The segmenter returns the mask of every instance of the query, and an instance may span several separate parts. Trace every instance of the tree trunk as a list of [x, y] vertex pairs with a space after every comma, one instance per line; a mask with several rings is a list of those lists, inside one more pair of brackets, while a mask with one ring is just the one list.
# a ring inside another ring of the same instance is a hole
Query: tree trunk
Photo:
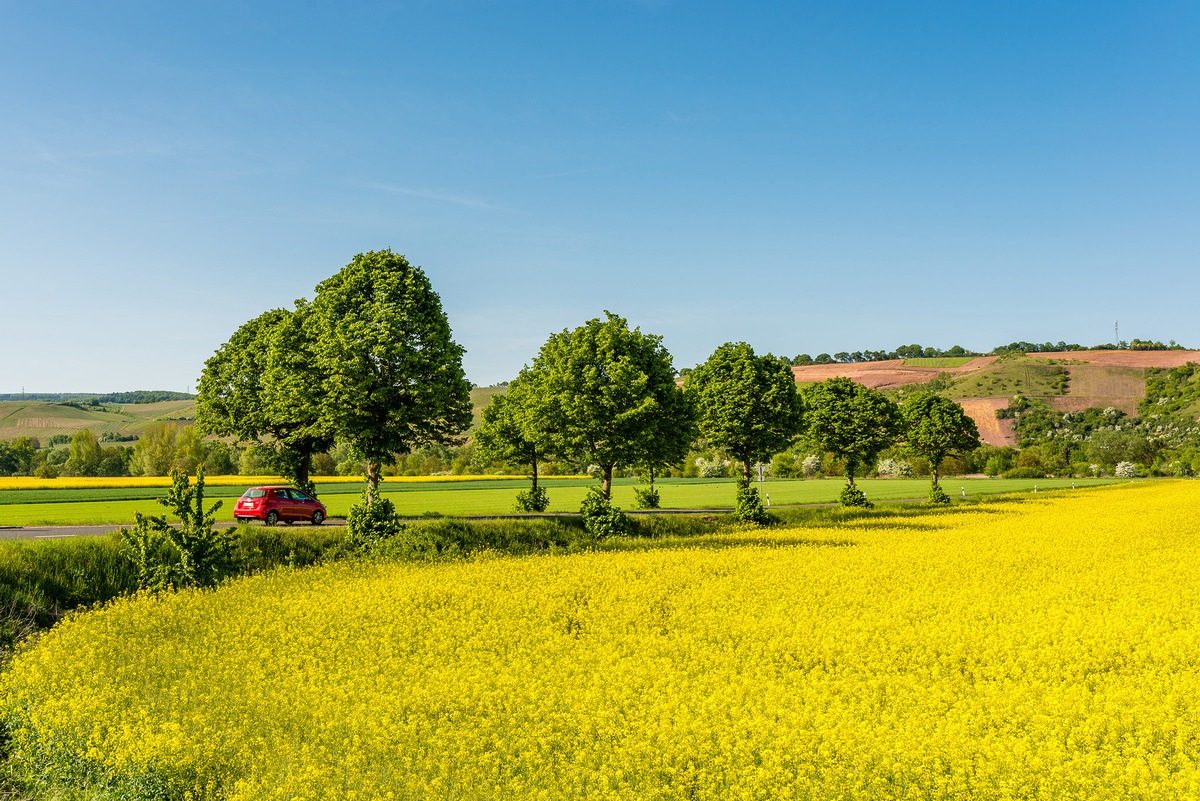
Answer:
[[845, 474], [847, 478], [847, 485], [850, 489], [855, 487], [855, 481], [856, 463], [847, 461], [845, 468]]
[[613, 466], [612, 464], [608, 464], [603, 467], [602, 497], [607, 501], [611, 500], [611, 491]]
[[742, 464], [742, 488], [747, 489], [750, 487], [753, 479], [752, 472], [752, 465], [749, 457], [741, 458]]
[[374, 503], [378, 498], [378, 489], [381, 478], [381, 465], [368, 459], [366, 465], [367, 493], [367, 503]]
[[931, 465], [931, 475], [932, 481], [931, 488], [931, 492], [937, 489], [939, 482], [939, 473], [938, 468], [940, 464], [940, 460], [939, 463]]
[[311, 469], [312, 457], [312, 452], [306, 452], [300, 459], [296, 469], [295, 481], [298, 487], [307, 488], [309, 481]]
[[536, 494], [538, 487], [538, 463], [536, 453], [534, 453], [531, 466], [531, 470], [532, 492]]

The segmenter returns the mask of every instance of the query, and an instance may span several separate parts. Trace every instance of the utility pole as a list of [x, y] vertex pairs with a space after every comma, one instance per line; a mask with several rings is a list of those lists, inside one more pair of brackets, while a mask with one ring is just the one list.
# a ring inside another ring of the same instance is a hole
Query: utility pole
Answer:
[[1114, 345], [1116, 345], [1120, 342], [1119, 335], [1119, 321], [1114, 321]]

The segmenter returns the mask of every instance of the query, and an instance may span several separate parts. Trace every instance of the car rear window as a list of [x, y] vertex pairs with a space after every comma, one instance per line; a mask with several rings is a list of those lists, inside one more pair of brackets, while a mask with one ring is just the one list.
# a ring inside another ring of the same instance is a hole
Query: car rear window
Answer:
[[242, 497], [251, 498], [261, 498], [266, 495], [266, 491], [261, 489], [249, 489], [244, 493]]

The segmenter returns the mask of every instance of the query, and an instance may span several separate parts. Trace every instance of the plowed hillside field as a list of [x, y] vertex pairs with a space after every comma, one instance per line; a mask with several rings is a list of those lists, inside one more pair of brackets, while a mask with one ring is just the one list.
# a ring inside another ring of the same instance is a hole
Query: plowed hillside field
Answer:
[[1009, 404], [1009, 398], [977, 398], [975, 399], [962, 399], [958, 401], [966, 413], [975, 422], [982, 441], [989, 445], [998, 446], [1015, 446], [1014, 423], [1012, 419], [999, 420], [995, 413]]
[[798, 366], [792, 367], [797, 383], [817, 383], [833, 377], [844, 376], [870, 388], [895, 387], [926, 383], [934, 379], [940, 374], [946, 373], [959, 377], [983, 370], [996, 361], [996, 357], [976, 357], [960, 367], [953, 368], [920, 366], [909, 364], [902, 360]]
[[1088, 364], [1140, 368], [1172, 368], [1179, 367], [1189, 362], [1200, 362], [1200, 351], [1192, 350], [1146, 351], [1117, 350], [1050, 352], [1028, 354], [1028, 358], [1063, 360]]

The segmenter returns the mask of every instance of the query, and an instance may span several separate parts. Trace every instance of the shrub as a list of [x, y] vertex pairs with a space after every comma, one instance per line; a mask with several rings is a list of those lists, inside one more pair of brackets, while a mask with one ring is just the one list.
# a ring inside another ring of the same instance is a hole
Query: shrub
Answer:
[[874, 504], [867, 499], [864, 492], [854, 485], [847, 484], [840, 493], [839, 500], [843, 507], [873, 508]]
[[598, 488], [593, 487], [584, 498], [580, 510], [585, 530], [594, 537], [602, 539], [611, 536], [625, 536], [631, 534], [633, 529], [630, 519], [617, 507], [613, 506], [609, 500], [605, 499]]
[[929, 502], [933, 504], [945, 505], [950, 503], [950, 498], [939, 485], [935, 485], [931, 490], [929, 496]]
[[1007, 479], [1037, 479], [1046, 477], [1046, 470], [1037, 467], [1021, 466], [1005, 471], [1002, 476]]
[[811, 454], [803, 458], [801, 465], [802, 472], [806, 476], [812, 476], [818, 473], [821, 468], [821, 459], [819, 455]]
[[1127, 461], [1123, 461], [1116, 464], [1114, 471], [1114, 475], [1121, 478], [1133, 478], [1136, 474], [1136, 467], [1134, 463]]
[[515, 502], [515, 511], [522, 513], [540, 513], [545, 511], [549, 504], [548, 493], [542, 486], [528, 490], [518, 492]]
[[658, 490], [652, 485], [646, 488], [636, 487], [633, 489], [635, 500], [634, 507], [641, 509], [656, 509], [660, 508], [661, 499]]
[[364, 494], [363, 499], [352, 506], [347, 515], [347, 537], [351, 544], [360, 547], [376, 541], [392, 538], [404, 529], [392, 501], [383, 497], [376, 497], [373, 501]]
[[169, 508], [181, 520], [178, 525], [169, 524], [165, 517], [147, 516], [136, 512], [133, 530], [121, 529], [121, 535], [126, 553], [137, 568], [140, 588], [158, 590], [195, 586], [212, 586], [233, 571], [236, 545], [236, 532], [213, 529], [216, 511], [223, 505], [219, 500], [210, 509], [204, 510], [204, 470], [202, 465], [198, 468], [195, 486], [191, 485], [187, 474], [179, 470], [171, 471], [172, 485], [166, 497], [158, 502]]
[[879, 461], [876, 468], [877, 474], [881, 476], [902, 477], [910, 477], [913, 473], [911, 465], [906, 461], [901, 459], [885, 458]]
[[739, 487], [736, 498], [735, 517], [739, 522], [763, 525], [771, 522], [771, 517], [763, 507], [761, 498], [757, 490], [752, 487]]

